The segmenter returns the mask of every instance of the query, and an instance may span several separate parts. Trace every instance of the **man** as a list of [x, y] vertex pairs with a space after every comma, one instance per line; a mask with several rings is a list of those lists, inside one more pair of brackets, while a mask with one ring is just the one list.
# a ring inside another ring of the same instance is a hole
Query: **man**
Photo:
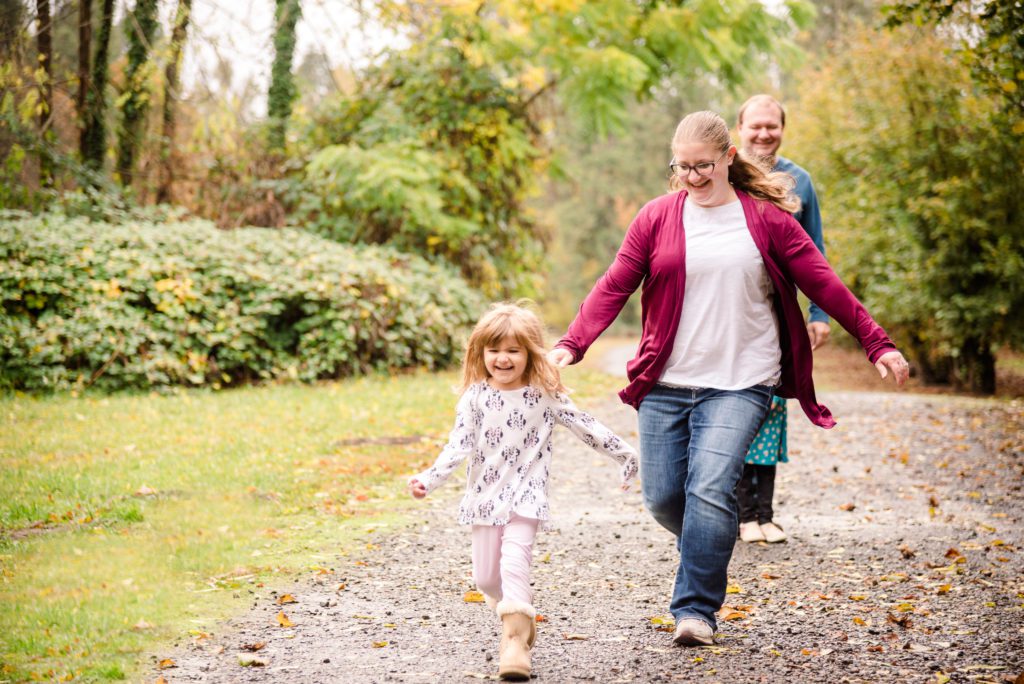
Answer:
[[[825, 253], [819, 206], [811, 178], [807, 171], [791, 161], [776, 154], [782, 143], [785, 123], [785, 112], [781, 104], [770, 95], [760, 94], [750, 98], [740, 108], [738, 114], [738, 130], [743, 151], [749, 155], [760, 157], [767, 160], [774, 171], [786, 172], [796, 179], [795, 193], [801, 201], [801, 208], [794, 216], [809, 235], [820, 252]], [[829, 317], [812, 302], [809, 312], [808, 332], [813, 350], [825, 344], [830, 336]]]
[[[740, 521], [740, 538], [746, 542], [780, 542], [786, 540], [786, 534], [773, 520], [773, 503], [776, 463], [787, 461], [787, 417], [784, 399], [776, 398], [746, 457], [742, 479], [737, 487]], [[745, 154], [765, 159], [773, 170], [789, 173], [796, 181], [795, 193], [801, 201], [801, 209], [794, 215], [821, 253], [825, 253], [819, 205], [810, 175], [800, 166], [776, 153], [782, 144], [785, 122], [785, 112], [781, 104], [770, 95], [760, 94], [750, 98], [739, 108], [737, 125], [742, 148]], [[829, 340], [830, 328], [828, 316], [812, 302], [810, 306], [807, 328], [812, 350], [822, 346]]]

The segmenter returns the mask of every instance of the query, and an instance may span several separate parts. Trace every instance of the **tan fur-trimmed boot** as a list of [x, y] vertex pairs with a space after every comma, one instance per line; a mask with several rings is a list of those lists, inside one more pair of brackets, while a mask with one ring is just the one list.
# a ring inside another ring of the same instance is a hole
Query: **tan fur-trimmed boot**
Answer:
[[530, 651], [535, 630], [535, 611], [532, 605], [515, 601], [503, 600], [497, 604], [497, 613], [502, 619], [502, 636], [499, 654], [499, 676], [502, 680], [515, 681], [525, 681], [530, 679], [531, 671]]
[[[530, 630], [527, 644], [532, 650], [536, 637], [536, 617], [530, 623]], [[485, 604], [492, 610], [496, 612], [499, 601], [481, 590], [481, 592], [485, 600]]]

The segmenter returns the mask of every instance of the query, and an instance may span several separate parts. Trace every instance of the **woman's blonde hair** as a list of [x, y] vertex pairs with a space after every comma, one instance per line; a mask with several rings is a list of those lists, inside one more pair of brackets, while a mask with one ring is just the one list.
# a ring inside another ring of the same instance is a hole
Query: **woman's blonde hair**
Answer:
[[[770, 171], [760, 160], [748, 158], [742, 151], [738, 151], [729, 168], [728, 180], [733, 186], [758, 199], [769, 202], [790, 214], [800, 209], [800, 201], [793, 192], [796, 180], [787, 173]], [[727, 124], [722, 117], [712, 111], [700, 111], [687, 115], [678, 125], [671, 144], [673, 151], [680, 145], [690, 143], [706, 143], [725, 153], [732, 144]], [[683, 179], [673, 174], [669, 187], [675, 191], [684, 187]]]
[[488, 346], [497, 344], [507, 336], [514, 336], [527, 353], [527, 365], [523, 375], [526, 383], [551, 395], [565, 391], [558, 369], [546, 359], [543, 326], [538, 316], [527, 308], [529, 301], [521, 300], [515, 303], [504, 302], [494, 304], [475, 326], [468, 341], [463, 361], [463, 375], [461, 392], [466, 391], [471, 385], [489, 378], [484, 361], [484, 351]]

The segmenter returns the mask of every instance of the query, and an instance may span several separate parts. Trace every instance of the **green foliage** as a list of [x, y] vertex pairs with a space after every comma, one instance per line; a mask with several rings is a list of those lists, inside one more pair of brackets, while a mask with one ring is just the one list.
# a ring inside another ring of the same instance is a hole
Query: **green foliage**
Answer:
[[339, 101], [321, 116], [310, 138], [318, 149], [306, 167], [306, 177], [315, 194], [303, 208], [314, 231], [336, 240], [390, 245], [453, 264], [475, 285], [493, 298], [514, 294], [536, 295], [536, 276], [542, 257], [541, 235], [524, 208], [532, 186], [539, 152], [524, 109], [515, 92], [503, 86], [493, 65], [479, 64], [451, 40], [439, 40], [394, 56], [372, 76], [359, 96]]
[[388, 249], [345, 247], [302, 231], [247, 229], [224, 232], [205, 222], [157, 223], [138, 221], [117, 225], [47, 214], [39, 217], [10, 217], [0, 223], [0, 385], [36, 389], [94, 385], [111, 389], [181, 384], [218, 386], [249, 380], [292, 378], [305, 381], [394, 368], [447, 366], [460, 356], [458, 335], [474, 320], [482, 302], [464, 283], [441, 268]]
[[941, 39], [927, 31], [907, 29], [893, 32], [861, 31], [833, 64], [808, 73], [802, 82], [801, 128], [787, 142], [787, 148], [812, 170], [825, 213], [831, 257], [883, 324], [896, 330], [898, 342], [908, 346], [928, 379], [946, 380], [979, 391], [994, 391], [994, 353], [1002, 344], [1024, 345], [1024, 202], [1016, 182], [1024, 165], [1022, 141], [1011, 133], [998, 101], [973, 88], [967, 69], [948, 53]]
[[[945, 28], [944, 37], [955, 45], [961, 59], [971, 68], [975, 78], [1004, 103], [1005, 110], [1019, 121], [1024, 121], [1024, 3], [1004, 0], [989, 0], [985, 3], [963, 0], [900, 0], [887, 8], [889, 26], [920, 25], [934, 22]], [[1024, 122], [1013, 131], [1019, 135], [1024, 134]]]
[[301, 14], [301, 6], [298, 0], [276, 0], [275, 12], [274, 53], [268, 97], [269, 141], [271, 149], [283, 151], [285, 144], [285, 131], [296, 93], [294, 79], [291, 70], [296, 41], [295, 26]]

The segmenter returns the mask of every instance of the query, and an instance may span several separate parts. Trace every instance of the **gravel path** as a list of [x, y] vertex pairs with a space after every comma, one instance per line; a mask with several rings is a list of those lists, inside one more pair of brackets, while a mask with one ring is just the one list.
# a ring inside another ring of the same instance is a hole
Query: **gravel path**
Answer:
[[[797, 409], [791, 413], [791, 462], [781, 467], [777, 484], [777, 519], [791, 536], [787, 544], [738, 544], [730, 570], [731, 591], [714, 648], [673, 648], [670, 633], [653, 619], [665, 617], [675, 564], [672, 539], [643, 512], [639, 494], [618, 492], [614, 464], [559, 430], [551, 492], [556, 529], [540, 535], [535, 550], [535, 605], [542, 616], [532, 662], [536, 681], [563, 682], [1024, 682], [1024, 421], [1021, 404], [951, 397], [887, 393], [833, 393], [823, 397], [840, 422], [831, 432], [813, 428]], [[210, 638], [157, 655], [174, 659], [178, 667], [152, 673], [171, 682], [456, 682], [495, 678], [499, 623], [483, 604], [463, 602], [464, 592], [471, 589], [468, 530], [453, 523], [462, 484], [454, 478], [406, 528], [377, 531], [362, 557], [337, 558], [332, 573], [258, 597], [250, 612], [226, 623]], [[635, 412], [610, 401], [585, 407], [636, 444]], [[286, 592], [298, 601], [282, 607], [295, 627], [280, 627], [275, 599]], [[266, 645], [255, 653], [243, 648], [258, 641]]]

